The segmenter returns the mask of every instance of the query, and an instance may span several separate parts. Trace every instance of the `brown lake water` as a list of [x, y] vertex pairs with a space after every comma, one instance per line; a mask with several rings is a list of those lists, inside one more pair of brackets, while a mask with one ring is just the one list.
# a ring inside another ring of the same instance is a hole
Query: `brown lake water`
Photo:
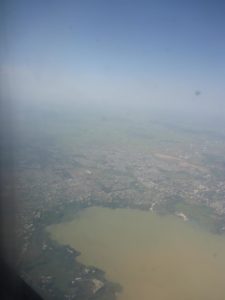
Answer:
[[92, 207], [84, 210], [71, 221], [54, 225], [48, 227], [51, 237], [62, 244], [68, 244], [82, 253], [77, 260], [87, 265], [95, 266], [105, 271], [107, 279], [122, 284], [123, 290], [117, 299], [121, 300], [205, 300], [225, 300], [225, 240], [223, 236], [215, 235], [189, 223], [181, 220], [174, 216], [160, 216], [154, 213], [130, 209], [113, 209], [97, 207]]

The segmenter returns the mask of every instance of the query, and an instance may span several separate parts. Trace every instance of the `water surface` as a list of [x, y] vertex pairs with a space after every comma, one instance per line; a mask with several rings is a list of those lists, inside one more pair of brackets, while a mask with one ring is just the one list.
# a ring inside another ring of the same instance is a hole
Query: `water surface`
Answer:
[[63, 244], [68, 244], [81, 252], [78, 261], [88, 265], [93, 265], [104, 270], [108, 279], [121, 284], [124, 291], [119, 295], [118, 300], [147, 300], [151, 299], [164, 300], [225, 300], [225, 237], [215, 235], [181, 220], [174, 216], [160, 216], [153, 213], [130, 209], [112, 209], [97, 207], [92, 207], [84, 210], [71, 221], [55, 225], [49, 226], [48, 230], [51, 234], [52, 238]]

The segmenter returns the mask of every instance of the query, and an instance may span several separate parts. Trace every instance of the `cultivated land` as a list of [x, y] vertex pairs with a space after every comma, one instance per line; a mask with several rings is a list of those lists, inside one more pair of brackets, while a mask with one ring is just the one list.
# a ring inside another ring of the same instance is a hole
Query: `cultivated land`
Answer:
[[[68, 220], [85, 207], [96, 206], [135, 208], [143, 210], [153, 210], [160, 214], [171, 214], [195, 222], [216, 234], [225, 234], [225, 136], [212, 131], [196, 129], [177, 125], [172, 125], [149, 118], [120, 117], [111, 115], [83, 113], [75, 114], [36, 114], [31, 112], [29, 117], [23, 118], [23, 114], [19, 115], [15, 132], [16, 139], [13, 145], [14, 161], [5, 153], [3, 174], [5, 183], [3, 191], [6, 201], [10, 201], [13, 192], [16, 208], [16, 266], [23, 278], [47, 299], [115, 299], [121, 288], [117, 283], [108, 282], [102, 270], [86, 266], [73, 259], [80, 254], [68, 246], [62, 246], [51, 240], [45, 230], [46, 226]], [[13, 182], [11, 175], [13, 170]]]

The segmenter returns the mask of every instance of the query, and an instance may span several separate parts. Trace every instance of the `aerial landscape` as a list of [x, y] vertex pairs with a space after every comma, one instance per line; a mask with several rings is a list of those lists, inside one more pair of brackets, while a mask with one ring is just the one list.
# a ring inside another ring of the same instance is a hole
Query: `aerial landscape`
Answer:
[[2, 20], [5, 46], [0, 55], [1, 113], [0, 121], [1, 205], [2, 227], [1, 231], [4, 259], [17, 275], [45, 300], [225, 300], [225, 91], [224, 86], [225, 54], [225, 7], [223, 1], [146, 1], [126, 0], [104, 1], [22, 1], [10, 0], [4, 3]]
[[[225, 275], [224, 257], [225, 241], [225, 136], [206, 131], [190, 129], [157, 122], [147, 114], [135, 119], [132, 115], [121, 117], [119, 113], [106, 115], [90, 112], [84, 115], [74, 112], [65, 114], [67, 122], [61, 114], [53, 117], [29, 111], [33, 126], [28, 126], [29, 120], [22, 118], [22, 111], [18, 120], [17, 134], [21, 138], [15, 140], [14, 179], [14, 195], [18, 204], [16, 223], [17, 255], [16, 260], [22, 276], [41, 294], [49, 299], [116, 299], [123, 290], [123, 285], [119, 276], [109, 276], [111, 269], [104, 269], [103, 255], [111, 255], [116, 269], [115, 260], [125, 251], [131, 262], [124, 265], [130, 266], [132, 261], [142, 257], [155, 265], [150, 270], [160, 269], [165, 259], [161, 251], [165, 249], [171, 263], [173, 252], [178, 265], [183, 256], [184, 263], [183, 268], [178, 277], [182, 280], [186, 279], [187, 289], [193, 289], [193, 283], [188, 284], [190, 278], [203, 276], [205, 268], [209, 268], [211, 275], [200, 283], [198, 299], [210, 299], [216, 293], [207, 282], [217, 282], [218, 300], [225, 291], [223, 284], [216, 281]], [[195, 260], [199, 261], [198, 256], [208, 255], [213, 262], [208, 261], [202, 271], [196, 262], [191, 270], [186, 256], [196, 255]], [[70, 222], [82, 219], [82, 214], [93, 207], [95, 209], [78, 232], [81, 236], [76, 239], [78, 223], [71, 227]], [[98, 208], [120, 209], [117, 214], [123, 214], [123, 209], [134, 210], [134, 216], [111, 216], [107, 210], [94, 211]], [[78, 258], [88, 249], [94, 254], [93, 246], [106, 251], [93, 257], [89, 254], [87, 260]], [[133, 242], [144, 246], [145, 252], [141, 254], [132, 245], [129, 235], [131, 229]], [[159, 299], [165, 299], [159, 288], [154, 290], [150, 285], [151, 293]], [[181, 291], [177, 292], [165, 289], [165, 293], [171, 292], [172, 297], [179, 299]], [[175, 235], [177, 239], [174, 245], [164, 237]], [[121, 238], [129, 248], [117, 249], [116, 244], [121, 245]], [[54, 223], [69, 227], [64, 231], [58, 227], [54, 230]], [[168, 270], [175, 275], [177, 266], [175, 262], [173, 268]], [[129, 294], [120, 299], [135, 299], [136, 293], [132, 298]], [[98, 237], [95, 226], [102, 232], [103, 236]], [[139, 215], [138, 210], [147, 213], [148, 222], [145, 215]], [[177, 243], [184, 247], [176, 252]], [[224, 267], [218, 273], [217, 264]], [[107, 235], [114, 246], [107, 242]], [[107, 229], [107, 224], [116, 225]], [[94, 221], [102, 219], [100, 225]], [[160, 278], [167, 273], [161, 271]], [[207, 283], [208, 289], [201, 289]], [[142, 299], [148, 299], [144, 293]], [[150, 247], [151, 242], [156, 249]], [[117, 235], [119, 240], [112, 236]], [[7, 185], [5, 191], [7, 198]]]

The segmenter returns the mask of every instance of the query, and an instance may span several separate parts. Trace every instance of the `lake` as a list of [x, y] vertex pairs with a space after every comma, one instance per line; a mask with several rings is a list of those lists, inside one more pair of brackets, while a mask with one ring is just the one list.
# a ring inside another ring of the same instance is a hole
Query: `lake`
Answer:
[[143, 211], [132, 209], [112, 209], [100, 207], [90, 207], [75, 215], [72, 221], [51, 225], [47, 229], [53, 239], [62, 244], [68, 244], [82, 253], [77, 259], [84, 264], [95, 266], [105, 271], [107, 279], [114, 282], [118, 282], [124, 289], [118, 297], [119, 300], [152, 300], [225, 300], [225, 237], [213, 234], [189, 222], [185, 222], [174, 216], [161, 216], [149, 211]]

